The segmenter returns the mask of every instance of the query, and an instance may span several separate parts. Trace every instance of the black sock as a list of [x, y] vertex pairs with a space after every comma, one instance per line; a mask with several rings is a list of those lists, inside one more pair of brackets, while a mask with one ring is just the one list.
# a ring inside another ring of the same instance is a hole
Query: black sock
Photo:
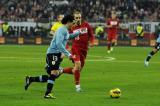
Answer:
[[41, 82], [47, 82], [48, 78], [48, 75], [42, 75], [42, 77], [40, 78], [42, 78]]
[[47, 85], [47, 89], [45, 95], [50, 94], [48, 93], [52, 93], [51, 92], [53, 88], [53, 87], [56, 77], [55, 75], [50, 75], [50, 76], [47, 81], [48, 82]]
[[152, 51], [148, 54], [146, 61], [149, 61], [151, 58], [155, 53]]
[[112, 45], [112, 47], [115, 46], [115, 42], [113, 42]]
[[41, 75], [43, 76], [31, 77], [30, 78], [30, 82], [47, 82], [48, 78], [48, 75]]
[[111, 43], [109, 41], [107, 44], [108, 49], [109, 51], [111, 47]]

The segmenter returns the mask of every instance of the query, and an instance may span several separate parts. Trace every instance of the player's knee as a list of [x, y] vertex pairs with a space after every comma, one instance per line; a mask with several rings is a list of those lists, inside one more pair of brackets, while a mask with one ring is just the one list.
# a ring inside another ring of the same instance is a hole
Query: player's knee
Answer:
[[154, 54], [155, 53], [159, 50], [155, 48], [153, 50]]
[[55, 77], [55, 78], [59, 77], [60, 73], [59, 70], [52, 70], [51, 72], [51, 76]]
[[81, 62], [75, 62], [75, 66], [74, 69], [77, 70], [81, 70]]

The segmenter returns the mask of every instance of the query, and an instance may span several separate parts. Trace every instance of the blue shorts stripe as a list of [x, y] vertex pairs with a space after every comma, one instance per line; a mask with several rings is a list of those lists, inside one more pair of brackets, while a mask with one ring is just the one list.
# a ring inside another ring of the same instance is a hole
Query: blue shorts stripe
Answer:
[[43, 81], [42, 76], [39, 76], [39, 81], [42, 82]]
[[54, 84], [54, 81], [52, 80], [48, 80], [47, 83]]

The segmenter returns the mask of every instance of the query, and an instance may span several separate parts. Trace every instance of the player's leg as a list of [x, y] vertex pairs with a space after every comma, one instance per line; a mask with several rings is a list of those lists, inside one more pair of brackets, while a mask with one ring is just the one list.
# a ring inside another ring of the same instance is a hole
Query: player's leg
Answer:
[[113, 51], [113, 48], [115, 45], [116, 40], [114, 39], [113, 39], [111, 44], [111, 48], [110, 51]]
[[30, 86], [32, 82], [47, 82], [48, 78], [48, 75], [42, 75], [40, 76], [33, 77], [27, 76], [26, 75], [25, 82], [25, 90], [27, 90], [29, 86]]
[[108, 51], [106, 52], [110, 53], [111, 52], [112, 40], [112, 33], [110, 32], [108, 32], [107, 41], [107, 47]]
[[63, 73], [69, 74], [73, 74], [72, 69], [73, 71], [73, 67], [67, 67], [63, 69]]
[[48, 54], [47, 57], [48, 57], [46, 63], [47, 61], [48, 66], [47, 71], [48, 74], [50, 75], [47, 81], [47, 86], [44, 98], [50, 99], [54, 99], [55, 98], [52, 94], [51, 92], [52, 92], [53, 87], [55, 83], [55, 79], [62, 73], [58, 70], [60, 65], [60, 64], [62, 60], [61, 58], [61, 54], [57, 53], [59, 54]]
[[110, 53], [111, 51], [111, 42], [110, 38], [108, 38], [107, 43], [107, 49], [108, 51], [106, 52]]
[[59, 74], [58, 70], [51, 70], [50, 76], [49, 77], [47, 81], [47, 88], [45, 93], [44, 98], [53, 99], [55, 99], [55, 96], [53, 96], [52, 91], [53, 87], [55, 83], [55, 80]]
[[77, 91], [79, 92], [81, 90], [80, 85], [80, 76], [81, 64], [80, 57], [80, 53], [79, 49], [75, 49], [75, 51], [73, 48], [72, 53], [75, 57], [73, 61], [74, 61], [74, 66], [72, 70], [72, 72], [74, 76], [74, 78], [76, 90]]
[[[43, 75], [39, 76], [34, 76], [36, 77], [30, 76], [26, 76], [25, 79], [25, 90], [27, 90], [29, 86], [30, 86], [32, 82], [43, 82], [41, 83], [47, 82], [49, 76], [47, 75]], [[60, 66], [58, 71], [60, 72], [60, 75], [63, 71], [63, 68], [61, 67]], [[47, 70], [48, 65], [47, 67], [46, 65], [45, 69]]]
[[145, 60], [145, 64], [144, 62], [145, 66], [147, 66], [149, 65], [149, 62], [153, 55], [157, 53], [159, 51], [160, 47], [160, 43], [156, 43], [156, 45], [151, 52], [150, 52]]
[[[84, 52], [85, 53], [80, 55], [80, 63], [81, 63], [80, 65], [81, 65], [80, 70], [78, 72], [80, 72], [79, 74], [79, 76], [77, 75], [77, 81], [78, 83], [76, 83], [76, 90], [77, 92], [81, 92], [83, 90], [81, 89], [80, 79], [81, 79], [81, 72], [83, 68], [85, 63], [86, 56], [87, 52]], [[76, 75], [76, 74], [75, 74]], [[76, 76], [75, 77], [76, 77]], [[76, 79], [76, 78], [75, 78]]]
[[79, 92], [81, 90], [80, 85], [80, 63], [81, 65], [80, 61], [75, 61], [74, 63], [74, 67], [70, 67], [64, 68], [63, 73], [72, 74], [74, 75], [74, 79], [76, 87], [75, 85], [76, 88], [76, 91]]
[[[77, 58], [77, 67], [75, 67], [76, 69], [74, 75], [76, 87], [76, 91], [79, 92], [81, 92], [81, 86], [80, 81], [81, 73], [83, 66], [84, 66], [87, 53], [87, 51], [83, 51], [83, 50], [78, 53], [80, 54], [79, 57], [81, 58]], [[79, 61], [80, 59], [80, 63]]]
[[[26, 76], [25, 81], [25, 90], [27, 90], [29, 86], [30, 86], [32, 82], [47, 82], [48, 78], [48, 75], [43, 75], [39, 76], [31, 76], [33, 77], [29, 76]], [[49, 56], [46, 56], [46, 63], [48, 63], [48, 61]], [[48, 64], [47, 64], [45, 68], [47, 70], [49, 66]]]
[[113, 47], [115, 46], [116, 42], [116, 34], [112, 34], [111, 39], [111, 51], [113, 51]]
[[81, 64], [80, 59], [79, 61], [75, 61], [74, 64], [75, 65], [73, 69], [74, 79], [75, 83], [76, 91], [79, 92], [81, 91], [80, 82], [80, 76]]

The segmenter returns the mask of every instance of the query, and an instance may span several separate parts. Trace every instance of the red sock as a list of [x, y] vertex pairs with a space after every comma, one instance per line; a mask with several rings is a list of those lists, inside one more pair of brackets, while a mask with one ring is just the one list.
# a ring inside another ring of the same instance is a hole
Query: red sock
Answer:
[[63, 69], [63, 73], [72, 74], [73, 74], [72, 70], [73, 68], [72, 67], [68, 67]]
[[77, 85], [81, 84], [80, 83], [80, 71], [79, 70], [75, 70], [74, 77], [76, 86]]

